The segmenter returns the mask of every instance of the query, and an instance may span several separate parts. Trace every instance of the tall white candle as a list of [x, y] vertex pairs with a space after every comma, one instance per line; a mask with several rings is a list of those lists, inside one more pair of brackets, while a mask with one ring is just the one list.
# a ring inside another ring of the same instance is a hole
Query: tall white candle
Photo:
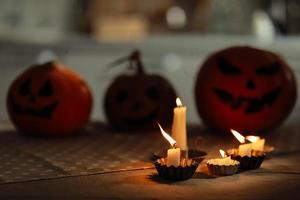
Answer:
[[180, 149], [178, 148], [170, 148], [172, 149], [168, 149], [167, 154], [167, 164], [168, 168], [169, 166], [173, 166], [178, 167], [180, 164]]
[[178, 147], [183, 150], [187, 150], [188, 149], [187, 144], [186, 125], [186, 107], [184, 106], [182, 106], [182, 104], [179, 98], [176, 99], [177, 107], [174, 108], [174, 113], [172, 129], [172, 137], [176, 140], [177, 144]]

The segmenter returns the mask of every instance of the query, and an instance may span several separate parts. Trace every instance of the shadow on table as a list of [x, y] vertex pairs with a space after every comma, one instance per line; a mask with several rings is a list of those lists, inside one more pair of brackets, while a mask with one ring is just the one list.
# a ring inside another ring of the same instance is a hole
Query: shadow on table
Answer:
[[[148, 176], [148, 180], [149, 179], [155, 182], [160, 183], [169, 184], [173, 183], [177, 183], [182, 182], [187, 180], [177, 181], [175, 181], [161, 178], [158, 174], [152, 174]], [[190, 179], [212, 179], [217, 177], [214, 177], [202, 172], [198, 172], [196, 173], [195, 173], [193, 177]]]
[[158, 174], [152, 174], [148, 176], [148, 179], [155, 182], [159, 183], [170, 184], [175, 182], [179, 182], [178, 181], [174, 181], [166, 179], [161, 178]]
[[193, 175], [193, 179], [211, 179], [218, 178], [216, 176], [212, 176], [205, 172], [196, 172], [194, 176]]

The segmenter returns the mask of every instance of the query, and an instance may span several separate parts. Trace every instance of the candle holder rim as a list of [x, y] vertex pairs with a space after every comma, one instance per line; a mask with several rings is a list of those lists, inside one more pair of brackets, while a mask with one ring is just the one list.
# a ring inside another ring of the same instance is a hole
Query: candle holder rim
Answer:
[[207, 163], [207, 167], [209, 172], [210, 172], [210, 174], [214, 175], [223, 176], [227, 176], [232, 175], [237, 173], [240, 166], [240, 163], [233, 165], [216, 165]]
[[[212, 164], [208, 162], [209, 160], [206, 161], [206, 164], [209, 165], [222, 166], [231, 166], [240, 165], [240, 162], [237, 160], [232, 159], [234, 162], [234, 164], [227, 165], [213, 164]], [[212, 160], [211, 158], [210, 160]]]
[[[263, 151], [256, 151], [258, 150], [251, 151], [257, 154], [252, 155], [252, 154], [251, 152], [251, 156], [246, 155], [244, 156], [239, 155], [237, 152], [238, 152], [238, 148], [232, 148], [227, 150], [226, 151], [226, 155], [231, 157], [235, 156], [233, 157], [242, 157], [240, 158], [247, 157], [249, 158], [254, 157], [266, 157], [267, 153]], [[232, 151], [234, 152], [231, 152]]]
[[157, 159], [154, 163], [154, 165], [157, 171], [159, 176], [164, 179], [174, 181], [180, 181], [187, 180], [193, 177], [193, 176], [199, 165], [199, 164], [197, 161], [193, 162], [189, 165], [184, 166], [178, 165], [180, 166], [176, 167], [172, 165], [170, 166], [164, 165], [158, 161], [161, 159], [165, 159], [166, 158], [161, 158], [159, 159]]
[[[191, 160], [191, 164], [189, 165], [184, 166], [187, 167], [193, 165], [195, 166], [200, 164], [202, 162], [198, 162], [200, 161], [196, 159], [192, 159], [188, 158], [187, 160]], [[165, 160], [168, 158], [164, 157], [163, 158], [159, 158], [154, 161], [154, 164], [156, 164], [156, 163], [163, 166], [167, 164], [161, 164], [163, 163], [159, 161], [161, 160]], [[185, 167], [180, 165], [179, 165], [178, 167]], [[168, 167], [170, 167], [174, 166], [172, 165], [170, 166]]]
[[[198, 150], [194, 149], [188, 149], [188, 151], [184, 150], [181, 150], [181, 155], [185, 155], [186, 153], [191, 156], [187, 158], [191, 159], [197, 159], [202, 161], [200, 162], [202, 162], [207, 154], [205, 151]], [[152, 160], [154, 160], [165, 157], [167, 154], [167, 150], [169, 149], [166, 149], [162, 150], [163, 151], [153, 153], [152, 158], [153, 156]]]

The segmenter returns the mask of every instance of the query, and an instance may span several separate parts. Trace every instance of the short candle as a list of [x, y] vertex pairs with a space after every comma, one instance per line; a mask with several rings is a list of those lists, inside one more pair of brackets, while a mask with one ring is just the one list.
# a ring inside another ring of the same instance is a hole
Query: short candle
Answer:
[[173, 166], [178, 167], [180, 164], [180, 148], [170, 148], [172, 149], [168, 149], [167, 154], [167, 166], [170, 167], [168, 166]]
[[233, 165], [237, 163], [238, 162], [232, 159], [231, 158], [230, 156], [226, 156], [225, 151], [221, 149], [219, 151], [222, 157], [223, 158], [217, 158], [208, 160], [207, 162], [208, 164], [217, 165], [227, 165], [225, 166]]
[[245, 143], [245, 137], [243, 136], [238, 132], [232, 129], [230, 130], [231, 132], [240, 143], [242, 143], [240, 146], [239, 144], [239, 155], [243, 157], [243, 156], [247, 156], [250, 157], [251, 155], [252, 148], [252, 144], [250, 143], [244, 144], [243, 143]]
[[181, 152], [180, 148], [176, 148], [175, 145], [176, 145], [176, 141], [167, 133], [164, 131], [160, 125], [159, 123], [158, 125], [162, 134], [165, 138], [171, 144], [172, 148], [168, 149], [167, 154], [167, 166], [173, 166], [178, 167], [180, 164]]
[[[242, 156], [249, 156], [250, 158], [252, 150], [259, 151], [264, 151], [264, 149], [265, 139], [261, 139], [260, 137], [256, 136], [247, 136], [246, 139], [252, 143], [243, 144], [239, 145], [239, 155]], [[232, 129], [231, 128], [231, 133], [237, 138], [240, 143], [245, 143], [246, 141], [244, 136], [243, 136], [238, 132]]]
[[251, 143], [252, 141], [252, 149], [258, 151], [264, 151], [264, 149], [265, 139], [263, 139], [258, 136], [247, 136], [246, 139], [250, 141]]

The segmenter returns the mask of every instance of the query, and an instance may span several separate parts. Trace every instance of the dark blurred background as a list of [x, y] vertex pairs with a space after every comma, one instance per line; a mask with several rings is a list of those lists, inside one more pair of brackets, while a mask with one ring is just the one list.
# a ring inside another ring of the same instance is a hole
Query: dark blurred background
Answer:
[[[300, 1], [294, 0], [224, 0], [220, 1], [206, 0], [150, 0], [46, 0], [0, 0], [0, 68], [1, 72], [0, 101], [0, 119], [6, 120], [5, 98], [8, 87], [14, 77], [33, 63], [57, 58], [79, 72], [87, 81], [92, 89], [95, 99], [92, 119], [105, 120], [102, 110], [102, 96], [110, 82], [119, 74], [127, 70], [125, 68], [107, 69], [107, 64], [121, 56], [129, 54], [132, 49], [139, 48], [143, 53], [147, 72], [162, 74], [173, 84], [185, 104], [189, 105], [190, 111], [188, 115], [189, 122], [199, 122], [199, 118], [195, 111], [193, 89], [195, 75], [206, 56], [216, 50], [233, 45], [252, 45], [278, 52], [283, 55], [299, 77], [300, 67], [299, 55], [300, 51], [300, 41], [298, 36], [300, 32]], [[295, 113], [299, 110], [297, 105]], [[186, 81], [177, 82], [181, 79]]]
[[66, 37], [78, 35], [96, 38], [101, 41], [109, 40], [114, 41], [135, 40], [143, 38], [153, 34], [184, 34], [188, 33], [207, 34], [240, 34], [244, 35], [264, 33], [264, 34], [295, 35], [299, 34], [300, 30], [300, 2], [296, 0], [226, 0], [222, 1], [204, 0], [188, 0], [184, 1], [176, 0], [166, 0], [162, 1], [156, 0], [151, 1], [143, 0], [55, 0], [49, 1], [43, 0], [39, 1], [35, 0], [1, 0], [0, 17], [0, 33], [2, 38], [11, 37], [34, 39], [33, 36], [37, 34], [42, 37], [44, 41], [58, 37]]

